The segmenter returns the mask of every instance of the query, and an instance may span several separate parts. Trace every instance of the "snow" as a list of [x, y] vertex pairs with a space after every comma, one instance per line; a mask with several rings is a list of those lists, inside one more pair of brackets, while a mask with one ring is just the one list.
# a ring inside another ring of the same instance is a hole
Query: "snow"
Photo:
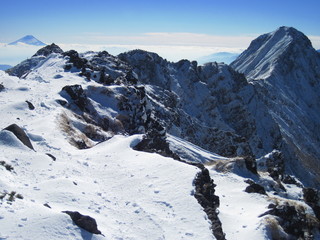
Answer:
[[[64, 85], [79, 83], [86, 85], [85, 81], [76, 74], [62, 71], [63, 60], [57, 56], [51, 56], [47, 61], [39, 65], [24, 80], [9, 76], [0, 71], [0, 80], [6, 88], [0, 95], [2, 114], [0, 125], [3, 129], [14, 122], [24, 129], [29, 136], [36, 151], [28, 149], [10, 131], [0, 131], [0, 161], [4, 161], [15, 169], [11, 173], [0, 165], [0, 194], [15, 192], [22, 195], [23, 199], [16, 199], [11, 203], [6, 196], [0, 203], [0, 239], [40, 239], [45, 236], [51, 239], [214, 239], [205, 213], [192, 194], [194, 190], [193, 180], [199, 169], [195, 167], [155, 154], [134, 151], [132, 147], [141, 139], [142, 135], [124, 136], [117, 136], [90, 149], [79, 150], [70, 145], [58, 126], [57, 117], [64, 109], [54, 101], [60, 97], [59, 93]], [[90, 234], [73, 224], [69, 216], [60, 212], [65, 210], [76, 211], [95, 218], [99, 229], [106, 236]], [[29, 110], [25, 102], [26, 98], [35, 105], [35, 110]], [[55, 161], [45, 153], [49, 153], [56, 157]], [[61, 78], [54, 78], [58, 73]], [[51, 208], [43, 205], [48, 204]]]
[[219, 217], [222, 223], [223, 229], [226, 233], [226, 239], [231, 240], [246, 240], [250, 235], [250, 239], [267, 239], [265, 229], [262, 227], [263, 219], [258, 216], [267, 211], [268, 201], [268, 197], [260, 194], [249, 194], [243, 191], [248, 185], [245, 183], [243, 178], [231, 173], [219, 173], [211, 169], [210, 173], [216, 184], [216, 193], [220, 198]]
[[172, 151], [178, 154], [180, 158], [188, 162], [210, 163], [213, 162], [221, 160], [226, 160], [227, 158], [218, 155], [208, 151], [200, 147], [180, 138], [176, 137], [172, 135], [168, 135], [167, 141], [169, 142], [170, 148]]
[[[9, 191], [14, 190], [23, 195], [24, 199], [15, 201], [11, 205], [4, 203], [5, 209], [1, 208], [2, 226], [1, 235], [19, 239], [20, 235], [24, 239], [32, 239], [37, 236], [50, 235], [50, 239], [66, 239], [80, 238], [79, 231], [61, 211], [66, 210], [77, 211], [92, 216], [97, 220], [99, 228], [107, 239], [147, 239], [152, 236], [156, 239], [212, 239], [208, 221], [196, 200], [191, 194], [193, 189], [192, 182], [198, 169], [154, 154], [136, 152], [129, 147], [141, 136], [124, 137], [116, 136], [110, 140], [86, 151], [84, 156], [83, 151], [76, 150], [66, 153], [59, 151], [51, 152], [57, 159], [56, 163], [39, 151], [31, 155], [30, 151], [17, 153], [8, 152], [8, 148], [1, 148], [3, 158], [8, 159], [10, 156], [16, 160], [9, 163], [13, 165], [16, 175], [9, 182], [10, 187]], [[50, 205], [51, 209], [44, 207], [45, 202]], [[93, 239], [103, 239], [97, 236]], [[180, 177], [176, 178], [177, 173]]]
[[[1, 115], [0, 122], [0, 130], [15, 122], [26, 132], [36, 151], [27, 148], [12, 133], [5, 130], [0, 131], [0, 160], [13, 167], [12, 172], [0, 165], [0, 201], [0, 239], [42, 239], [44, 235], [49, 239], [97, 239], [135, 240], [152, 239], [191, 239], [200, 240], [215, 239], [210, 228], [211, 223], [194, 196], [193, 180], [200, 170], [194, 166], [153, 153], [139, 152], [132, 149], [142, 139], [142, 135], [123, 136], [119, 135], [111, 135], [109, 140], [98, 144], [92, 140], [92, 148], [79, 150], [68, 142], [68, 134], [61, 129], [61, 116], [67, 116], [67, 120], [78, 129], [84, 128], [83, 123], [67, 109], [58, 104], [56, 100], [62, 99], [61, 90], [66, 85], [80, 84], [90, 99], [91, 104], [99, 115], [115, 119], [118, 113], [115, 98], [121, 95], [121, 86], [105, 86], [81, 77], [77, 70], [70, 72], [63, 69], [67, 59], [58, 54], [52, 54], [45, 60], [40, 62], [23, 78], [12, 77], [0, 70], [0, 82], [6, 87], [0, 94]], [[171, 149], [187, 162], [204, 163], [216, 185], [216, 193], [220, 198], [219, 217], [227, 239], [269, 239], [269, 234], [265, 222], [268, 218], [259, 216], [269, 210], [268, 206], [275, 199], [282, 201], [289, 199], [300, 203], [303, 198], [301, 188], [290, 184], [284, 184], [287, 192], [274, 194], [275, 181], [262, 171], [258, 175], [248, 174], [244, 167], [232, 165], [236, 160], [223, 157], [199, 147], [173, 135], [166, 135]], [[206, 109], [205, 102], [211, 95], [207, 85], [213, 84], [215, 77], [230, 75], [228, 67], [222, 64], [211, 64], [219, 74], [207, 78], [207, 82], [196, 81], [189, 90], [183, 71], [193, 76], [191, 63], [185, 62], [181, 69], [172, 75], [172, 85], [186, 94], [183, 99], [186, 103], [188, 113], [193, 116], [198, 112], [196, 108]], [[93, 235], [78, 227], [71, 221], [70, 217], [61, 211], [80, 211], [78, 212], [95, 218], [99, 229], [104, 235]], [[248, 184], [243, 181], [249, 178], [264, 186], [268, 192], [268, 196], [255, 193], [250, 194], [244, 191]], [[147, 93], [157, 102], [156, 95], [160, 88], [146, 84]], [[232, 88], [230, 81], [219, 81], [216, 87], [223, 90]], [[214, 166], [225, 162], [231, 169], [217, 171]], [[217, 121], [210, 116], [202, 116], [202, 123]], [[261, 123], [271, 127], [270, 119], [264, 117]], [[35, 107], [34, 111], [29, 109], [26, 100], [30, 101]], [[87, 52], [86, 57], [93, 57], [93, 53]], [[230, 106], [239, 104], [236, 100]], [[310, 207], [303, 205], [311, 212]], [[253, 102], [251, 107], [259, 103]], [[165, 107], [160, 102], [159, 107]], [[20, 193], [23, 199], [17, 197]], [[158, 78], [160, 82], [165, 78]], [[10, 193], [14, 198], [10, 200]]]

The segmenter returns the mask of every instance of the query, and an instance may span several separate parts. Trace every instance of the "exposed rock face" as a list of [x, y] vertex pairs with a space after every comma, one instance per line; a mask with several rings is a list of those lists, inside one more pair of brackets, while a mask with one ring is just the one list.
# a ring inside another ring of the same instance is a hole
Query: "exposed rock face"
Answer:
[[83, 215], [78, 212], [68, 211], [63, 211], [63, 213], [65, 213], [69, 215], [74, 223], [78, 226], [91, 233], [96, 234], [101, 234], [101, 231], [98, 230], [96, 220], [93, 218], [89, 216]]
[[253, 89], [246, 81], [243, 75], [237, 73], [226, 65], [222, 64], [211, 63], [204, 66], [197, 66], [197, 63], [184, 60], [177, 63], [170, 63], [153, 53], [149, 53], [139, 50], [129, 52], [119, 55], [119, 58], [133, 67], [133, 71], [137, 76], [140, 81], [147, 85], [146, 89], [156, 116], [166, 128], [169, 133], [186, 139], [200, 146], [225, 156], [253, 156], [252, 149], [247, 139], [251, 139], [252, 145], [257, 145], [259, 141], [255, 135], [255, 123], [245, 105], [247, 94], [253, 94]]
[[14, 124], [13, 124], [3, 129], [6, 130], [11, 131], [22, 143], [31, 149], [34, 150], [34, 149], [31, 142], [29, 138], [26, 134], [18, 125]]

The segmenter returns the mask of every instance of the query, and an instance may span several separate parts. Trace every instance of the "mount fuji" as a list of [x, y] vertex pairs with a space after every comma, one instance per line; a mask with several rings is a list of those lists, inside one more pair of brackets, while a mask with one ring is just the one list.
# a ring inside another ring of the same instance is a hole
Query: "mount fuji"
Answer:
[[20, 43], [36, 46], [45, 46], [46, 44], [42, 42], [33, 36], [31, 35], [27, 35], [15, 41], [8, 44], [9, 45], [18, 45]]

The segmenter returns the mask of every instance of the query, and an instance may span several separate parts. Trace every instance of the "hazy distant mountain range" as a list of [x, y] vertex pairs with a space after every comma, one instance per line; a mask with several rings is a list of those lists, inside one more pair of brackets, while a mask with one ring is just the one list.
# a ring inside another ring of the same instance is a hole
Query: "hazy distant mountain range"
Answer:
[[216, 53], [201, 57], [197, 59], [197, 62], [200, 64], [204, 64], [210, 62], [222, 62], [228, 64], [229, 64], [233, 61], [238, 57], [240, 53], [223, 52], [219, 52], [217, 53]]
[[1, 64], [0, 65], [0, 70], [6, 70], [12, 67], [11, 65]]

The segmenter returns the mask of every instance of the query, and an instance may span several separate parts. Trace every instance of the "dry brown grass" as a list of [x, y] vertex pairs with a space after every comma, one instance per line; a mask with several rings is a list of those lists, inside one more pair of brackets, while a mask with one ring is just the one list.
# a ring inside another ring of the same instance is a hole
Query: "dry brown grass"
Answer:
[[74, 114], [68, 113], [72, 115], [70, 115], [69, 116], [67, 112], [62, 112], [64, 113], [61, 113], [58, 119], [58, 124], [60, 128], [65, 134], [67, 139], [70, 144], [80, 149], [82, 149], [84, 144], [88, 147], [92, 147], [93, 145], [92, 141], [82, 132], [78, 129], [74, 127], [70, 118], [75, 117], [79, 119], [79, 116], [74, 116]]
[[272, 240], [284, 240], [288, 239], [288, 235], [286, 234], [276, 218], [271, 216], [269, 216], [264, 219], [267, 232], [269, 232], [271, 236], [270, 236]]

